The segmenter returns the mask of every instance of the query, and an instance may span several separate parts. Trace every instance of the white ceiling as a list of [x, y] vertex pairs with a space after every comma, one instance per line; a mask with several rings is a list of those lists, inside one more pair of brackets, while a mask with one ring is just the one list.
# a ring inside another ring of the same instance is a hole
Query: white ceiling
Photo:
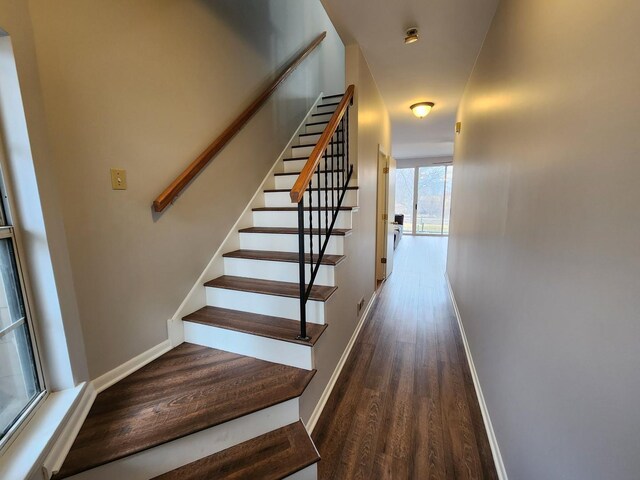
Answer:
[[[392, 153], [397, 158], [411, 158], [452, 154], [456, 112], [466, 84], [499, 0], [321, 0], [345, 44], [359, 44], [367, 61], [389, 111], [392, 124]], [[409, 105], [421, 101], [435, 101], [435, 107], [425, 119], [418, 119], [410, 112]], [[419, 28], [420, 38], [418, 42], [404, 45], [404, 31], [413, 25]]]

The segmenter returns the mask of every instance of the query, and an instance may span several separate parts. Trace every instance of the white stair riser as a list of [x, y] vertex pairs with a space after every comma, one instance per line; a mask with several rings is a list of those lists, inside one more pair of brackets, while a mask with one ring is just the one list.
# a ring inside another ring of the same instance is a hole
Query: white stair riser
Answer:
[[[291, 201], [289, 191], [283, 192], [266, 192], [264, 197], [265, 199], [265, 206], [270, 207], [283, 207], [296, 206]], [[358, 190], [347, 190], [341, 206], [350, 206], [354, 207], [358, 205]], [[320, 205], [325, 206], [325, 192], [321, 190], [320, 201], [321, 199]], [[337, 205], [339, 191], [333, 191], [335, 205]], [[328, 203], [330, 207], [332, 204], [331, 196], [332, 192], [330, 189], [328, 192]], [[309, 193], [306, 191], [304, 198], [305, 205], [308, 205]], [[314, 204], [317, 204], [317, 191], [313, 191], [313, 198]]]
[[[308, 157], [300, 160], [292, 160], [288, 159], [283, 162], [284, 166], [283, 172], [288, 173], [298, 173], [302, 171], [306, 164]], [[343, 165], [346, 165], [346, 162], [342, 163], [339, 163], [337, 158], [336, 158], [332, 167], [330, 160], [330, 158], [328, 162], [328, 170], [340, 170]], [[321, 163], [322, 170], [326, 170], [325, 169], [324, 159]]]
[[184, 326], [185, 341], [191, 343], [222, 350], [263, 360], [309, 370], [314, 369], [313, 356], [313, 348], [303, 345], [232, 330], [185, 321]]
[[331, 101], [329, 105], [318, 105], [315, 112], [313, 113], [334, 113], [335, 109], [336, 109], [337, 105], [331, 105], [331, 103], [336, 103]]
[[327, 124], [320, 123], [320, 120], [309, 120], [309, 123], [316, 123], [320, 124], [312, 125], [306, 125], [305, 128], [305, 133], [322, 133], [325, 129], [327, 125]]
[[298, 144], [312, 144], [310, 143], [316, 144], [320, 138], [321, 136], [321, 132], [319, 132], [312, 135], [308, 135], [300, 136], [298, 138]]
[[[298, 177], [297, 173], [290, 175], [279, 175], [275, 176], [275, 189], [291, 189], [295, 183]], [[347, 176], [347, 172], [336, 172], [338, 171], [332, 173], [334, 174], [327, 173], [327, 183], [330, 187], [341, 186], [346, 180]], [[325, 174], [321, 172], [320, 177], [320, 183], [321, 187], [325, 187]], [[314, 173], [312, 180], [312, 186], [317, 187], [317, 174]], [[331, 179], [331, 175], [333, 175], [333, 180]], [[293, 173], [297, 172], [289, 172]]]
[[320, 122], [327, 122], [331, 119], [332, 115], [332, 113], [323, 113], [319, 115], [314, 114], [310, 117], [309, 118], [311, 123]]
[[[289, 234], [270, 234], [248, 233], [240, 233], [240, 248], [243, 249], [272, 251], [293, 252], [298, 252], [298, 236]], [[334, 236], [330, 237], [325, 253], [330, 254], [342, 255], [344, 251], [344, 236]], [[305, 251], [309, 252], [309, 236], [305, 235]], [[314, 249], [317, 249], [318, 235], [314, 235]]]
[[[300, 320], [300, 303], [298, 298], [285, 297], [233, 290], [209, 287], [206, 287], [206, 299], [207, 305], [259, 314], [281, 317], [296, 320]], [[307, 321], [311, 323], [321, 324], [325, 324], [324, 313], [324, 302], [309, 300], [307, 303]]]
[[317, 480], [318, 476], [317, 469], [317, 464], [313, 464], [289, 476], [285, 477], [285, 480]]
[[296, 398], [256, 412], [158, 446], [144, 451], [106, 464], [68, 478], [75, 480], [111, 480], [115, 479], [144, 480], [157, 476], [204, 457], [214, 454], [243, 442], [298, 421], [299, 417], [299, 402]]
[[[304, 146], [293, 146], [290, 153], [292, 157], [307, 157], [311, 154], [315, 147], [315, 145], [308, 145]], [[340, 145], [328, 145], [326, 152], [329, 154], [336, 154], [344, 152]]]
[[[253, 222], [255, 227], [298, 227], [298, 215], [297, 211], [253, 211]], [[352, 211], [348, 210], [344, 210], [339, 212], [335, 223], [334, 228], [345, 229], [352, 229]], [[312, 214], [314, 228], [320, 227], [319, 222], [319, 216], [318, 211], [313, 211]], [[304, 216], [305, 228], [309, 228], [310, 222], [310, 218], [309, 211], [305, 211]], [[325, 212], [322, 210], [322, 223], [321, 228], [325, 229]], [[331, 221], [331, 213], [329, 216], [329, 224]]]
[[[285, 282], [295, 282], [299, 277], [298, 263], [258, 260], [224, 257], [224, 271], [226, 275]], [[317, 285], [335, 286], [334, 266], [326, 265], [321, 265], [318, 271], [315, 281]], [[307, 263], [305, 273], [307, 281], [310, 277], [311, 271], [311, 265]]]

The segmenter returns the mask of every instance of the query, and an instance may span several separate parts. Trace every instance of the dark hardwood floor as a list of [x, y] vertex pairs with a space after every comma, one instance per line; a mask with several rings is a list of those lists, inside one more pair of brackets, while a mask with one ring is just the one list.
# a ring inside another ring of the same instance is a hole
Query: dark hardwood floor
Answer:
[[396, 250], [394, 272], [381, 288], [380, 296], [353, 349], [312, 436], [322, 458], [319, 467], [319, 479], [398, 479], [498, 479], [467, 361], [463, 344], [449, 297], [444, 274], [446, 258], [446, 238], [405, 236]]

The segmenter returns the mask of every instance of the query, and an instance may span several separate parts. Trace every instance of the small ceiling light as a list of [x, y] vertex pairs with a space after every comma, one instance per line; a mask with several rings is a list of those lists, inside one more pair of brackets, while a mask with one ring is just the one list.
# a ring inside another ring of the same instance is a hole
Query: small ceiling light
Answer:
[[416, 42], [419, 38], [418, 29], [414, 27], [408, 29], [405, 36], [404, 41], [405, 44], [410, 44]]
[[415, 116], [419, 118], [423, 118], [429, 114], [431, 110], [434, 106], [434, 102], [421, 102], [411, 105], [410, 108]]

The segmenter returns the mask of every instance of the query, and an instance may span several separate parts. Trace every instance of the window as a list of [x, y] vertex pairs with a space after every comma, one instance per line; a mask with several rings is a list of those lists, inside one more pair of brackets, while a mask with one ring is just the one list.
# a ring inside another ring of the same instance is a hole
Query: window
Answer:
[[25, 299], [18, 258], [16, 251], [13, 227], [8, 224], [4, 208], [0, 207], [0, 446], [4, 442], [19, 420], [43, 390], [43, 385], [35, 355], [36, 351]]
[[403, 232], [411, 234], [438, 235], [449, 235], [449, 221], [451, 201], [451, 186], [453, 178], [453, 167], [448, 165], [397, 169], [396, 196], [396, 213], [405, 215]]

